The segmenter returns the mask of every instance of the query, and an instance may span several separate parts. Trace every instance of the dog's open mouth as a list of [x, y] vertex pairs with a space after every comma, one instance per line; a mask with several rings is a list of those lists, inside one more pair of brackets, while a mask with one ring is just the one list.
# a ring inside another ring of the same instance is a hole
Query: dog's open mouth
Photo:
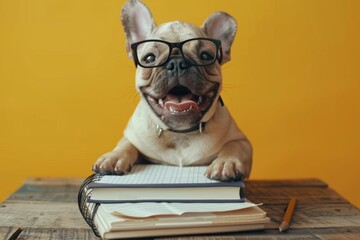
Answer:
[[217, 94], [218, 86], [213, 87], [212, 89], [205, 94], [199, 96], [192, 93], [187, 87], [183, 86], [176, 86], [167, 93], [165, 97], [161, 98], [155, 98], [149, 95], [145, 95], [148, 102], [152, 107], [155, 112], [160, 116], [165, 116], [169, 114], [173, 115], [181, 115], [194, 114], [203, 115], [209, 109]]

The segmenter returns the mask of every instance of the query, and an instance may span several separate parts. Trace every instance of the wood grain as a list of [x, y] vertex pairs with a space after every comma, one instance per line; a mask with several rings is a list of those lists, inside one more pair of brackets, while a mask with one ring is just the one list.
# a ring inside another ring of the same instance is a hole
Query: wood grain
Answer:
[[21, 229], [14, 227], [5, 227], [1, 226], [0, 229], [0, 239], [7, 239], [11, 240], [13, 239], [17, 239], [18, 233], [22, 232], [21, 231]]
[[77, 194], [80, 186], [66, 185], [41, 185], [43, 184], [35, 185], [28, 185], [24, 185], [17, 191], [9, 197], [6, 201], [6, 203], [14, 202], [77, 202]]
[[[294, 187], [298, 188], [305, 187], [314, 187], [327, 188], [328, 186], [326, 183], [319, 179], [313, 178], [309, 179], [292, 179], [272, 180], [255, 180], [249, 179], [251, 180], [245, 180], [245, 184], [247, 188], [268, 188], [287, 187]], [[271, 185], [268, 183], [271, 182]]]
[[[360, 211], [319, 179], [300, 179], [296, 180], [247, 180], [245, 191], [247, 198], [256, 203], [264, 203], [261, 207], [266, 211], [271, 220], [264, 231], [207, 235], [201, 235], [182, 237], [160, 238], [156, 239], [183, 239], [206, 240], [229, 239], [324, 239], [360, 239]], [[27, 179], [23, 186], [6, 200], [0, 207], [0, 239], [9, 239], [14, 240], [27, 239], [87, 239], [91, 240], [97, 239], [90, 228], [85, 222], [80, 213], [77, 206], [77, 195], [82, 179], [39, 178]], [[290, 196], [296, 196], [298, 200], [290, 228], [286, 233], [279, 233], [278, 228]]]
[[5, 204], [6, 207], [0, 208], [0, 226], [9, 227], [20, 227], [24, 228], [27, 227], [50, 228], [56, 227], [57, 228], [69, 228], [88, 229], [88, 227], [81, 215], [75, 202], [71, 203], [15, 203]]
[[57, 186], [75, 186], [79, 187], [80, 186], [84, 179], [80, 178], [29, 178], [25, 181], [24, 185], [38, 185]]
[[18, 238], [20, 240], [20, 239], [33, 240], [56, 240], [60, 239], [65, 240], [70, 240], [74, 239], [83, 240], [99, 240], [92, 232], [90, 229], [56, 229], [52, 228], [48, 229], [36, 228], [37, 229], [25, 228], [20, 234]]
[[256, 203], [273, 204], [287, 204], [289, 200], [290, 196], [294, 196], [298, 198], [298, 203], [314, 204], [321, 203], [319, 204], [328, 203], [344, 203], [348, 204], [348, 201], [342, 197], [330, 188], [314, 187], [276, 187], [272, 188], [268, 187], [252, 187], [246, 186], [245, 191], [245, 196], [250, 200]]
[[206, 240], [236, 240], [240, 239], [253, 240], [260, 240], [294, 239], [298, 240], [302, 239], [307, 240], [319, 239], [324, 240], [355, 240], [360, 239], [360, 226], [355, 228], [342, 228], [320, 229], [291, 229], [284, 233], [274, 230], [270, 230], [251, 232], [234, 233], [224, 234], [215, 234], [210, 236], [204, 235], [195, 236], [187, 237], [177, 237], [155, 238], [161, 240]]

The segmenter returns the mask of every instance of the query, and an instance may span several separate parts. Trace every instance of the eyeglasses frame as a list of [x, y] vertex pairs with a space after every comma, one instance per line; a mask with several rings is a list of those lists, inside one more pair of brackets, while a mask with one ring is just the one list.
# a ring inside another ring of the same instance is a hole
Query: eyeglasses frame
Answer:
[[[206, 66], [214, 64], [217, 58], [220, 64], [222, 60], [222, 50], [221, 41], [216, 39], [208, 38], [191, 38], [184, 41], [178, 42], [168, 42], [164, 40], [158, 39], [150, 39], [136, 42], [131, 44], [131, 49], [135, 66], [137, 67], [138, 65], [144, 68], [155, 68], [160, 67], [166, 65], [169, 61], [171, 57], [171, 53], [174, 48], [180, 49], [179, 50], [182, 56], [188, 64], [196, 66]], [[216, 55], [211, 63], [203, 64], [194, 64], [193, 62], [189, 62], [185, 56], [182, 49], [183, 45], [188, 42], [195, 40], [206, 40], [210, 41], [214, 43], [216, 47]], [[165, 44], [169, 46], [169, 53], [168, 57], [165, 62], [161, 64], [156, 66], [146, 66], [141, 64], [138, 58], [137, 53], [137, 47], [141, 44], [146, 42], [160, 42]]]

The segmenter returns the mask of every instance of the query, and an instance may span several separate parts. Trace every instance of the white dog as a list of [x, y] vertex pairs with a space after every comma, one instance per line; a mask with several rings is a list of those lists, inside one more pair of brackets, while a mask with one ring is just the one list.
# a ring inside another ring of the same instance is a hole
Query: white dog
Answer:
[[222, 101], [220, 95], [222, 84], [221, 66], [230, 60], [230, 50], [236, 31], [236, 22], [232, 17], [223, 12], [216, 12], [207, 19], [201, 29], [191, 24], [178, 21], [171, 22], [156, 26], [151, 14], [147, 7], [141, 2], [137, 0], [131, 0], [122, 9], [122, 21], [127, 39], [127, 49], [129, 57], [135, 61], [136, 67], [136, 88], [142, 97], [124, 132], [124, 136], [114, 150], [101, 156], [92, 167], [95, 172], [111, 174], [124, 174], [128, 172], [133, 164], [143, 159], [156, 163], [184, 166], [191, 165], [209, 165], [206, 173], [207, 177], [223, 181], [237, 180], [250, 175], [252, 161], [252, 148], [250, 143], [243, 133], [239, 130]]

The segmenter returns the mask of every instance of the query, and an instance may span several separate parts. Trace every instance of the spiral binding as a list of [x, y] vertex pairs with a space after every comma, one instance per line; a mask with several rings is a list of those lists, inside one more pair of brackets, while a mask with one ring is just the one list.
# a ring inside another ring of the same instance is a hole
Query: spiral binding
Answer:
[[94, 181], [100, 180], [101, 179], [103, 175], [99, 174], [92, 174], [84, 180], [80, 187], [78, 194], [78, 206], [81, 213], [87, 224], [90, 226], [94, 233], [97, 237], [101, 237], [94, 223], [94, 218], [100, 204], [98, 203], [89, 203], [88, 200], [90, 197], [92, 190], [87, 188], [88, 184]]

